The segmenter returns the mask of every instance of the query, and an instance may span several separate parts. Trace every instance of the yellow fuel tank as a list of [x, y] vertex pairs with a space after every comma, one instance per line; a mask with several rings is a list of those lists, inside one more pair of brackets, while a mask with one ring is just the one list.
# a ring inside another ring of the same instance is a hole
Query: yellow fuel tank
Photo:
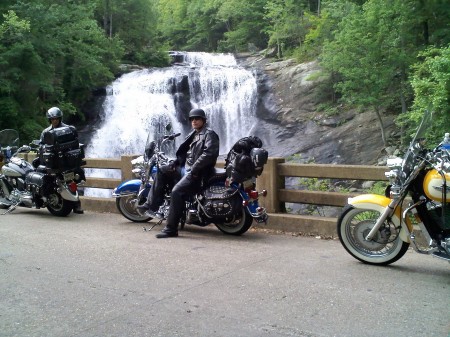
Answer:
[[[425, 176], [423, 184], [423, 189], [427, 197], [432, 200], [439, 202], [442, 202], [443, 178], [435, 169], [431, 169]], [[446, 198], [446, 202], [450, 202], [450, 173], [446, 173], [445, 175], [447, 191]]]

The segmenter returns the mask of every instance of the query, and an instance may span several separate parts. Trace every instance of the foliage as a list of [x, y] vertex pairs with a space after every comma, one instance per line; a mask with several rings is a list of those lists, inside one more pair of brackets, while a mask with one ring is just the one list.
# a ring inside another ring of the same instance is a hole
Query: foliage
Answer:
[[424, 109], [432, 107], [437, 118], [433, 133], [440, 136], [449, 122], [449, 31], [450, 3], [446, 0], [151, 0], [116, 1], [112, 0], [2, 0], [0, 6], [0, 128], [17, 128], [28, 139], [33, 138], [47, 123], [44, 116], [46, 109], [54, 105], [60, 105], [68, 122], [83, 119], [82, 106], [90, 98], [92, 90], [105, 85], [117, 76], [119, 62], [135, 63], [146, 66], [165, 66], [169, 64], [167, 50], [243, 52], [266, 50], [266, 54], [280, 58], [293, 57], [302, 62], [318, 58], [324, 70], [323, 75], [327, 80], [320, 83], [320, 101], [327, 111], [336, 112], [335, 104], [351, 108], [375, 111], [379, 120], [381, 133], [385, 141], [383, 115], [390, 112], [401, 116], [397, 119], [405, 129], [414, 129]]
[[[388, 3], [384, 0], [373, 0], [365, 2], [363, 6], [354, 8], [339, 25], [333, 40], [326, 43], [321, 55], [322, 65], [336, 80], [334, 87], [342, 96], [342, 100], [353, 105], [376, 111], [379, 120], [381, 133], [385, 141], [381, 112], [389, 110], [401, 110], [404, 114], [408, 109], [408, 103], [413, 95], [409, 80], [410, 76], [410, 66], [425, 42], [437, 38], [436, 32], [441, 33], [440, 28], [433, 31], [430, 27], [437, 28], [433, 24], [441, 20], [442, 13], [435, 12], [436, 8], [441, 8], [439, 0], [425, 3], [418, 0], [395, 0]], [[430, 10], [434, 16], [424, 14]], [[447, 7], [446, 14], [450, 14]]]
[[413, 72], [411, 82], [414, 92], [415, 97], [411, 111], [401, 115], [399, 119], [401, 123], [409, 125], [411, 130], [415, 130], [425, 110], [430, 109], [434, 112], [434, 127], [430, 130], [429, 137], [432, 144], [437, 144], [442, 140], [444, 132], [449, 132], [450, 118], [450, 46], [439, 48], [432, 47], [424, 51], [419, 53], [419, 60], [411, 67]]

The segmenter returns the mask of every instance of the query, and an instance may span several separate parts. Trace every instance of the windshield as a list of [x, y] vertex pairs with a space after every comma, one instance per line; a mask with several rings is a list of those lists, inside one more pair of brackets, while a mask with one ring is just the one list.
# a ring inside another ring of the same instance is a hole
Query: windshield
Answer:
[[11, 147], [15, 146], [19, 146], [19, 135], [17, 131], [13, 129], [6, 129], [1, 131], [0, 132], [0, 147], [3, 148], [10, 146]]
[[417, 154], [422, 148], [422, 143], [425, 139], [425, 136], [432, 123], [432, 111], [426, 110], [423, 115], [422, 120], [413, 138], [405, 155], [403, 162], [403, 170], [408, 176], [414, 167], [416, 159]]
[[173, 133], [172, 125], [169, 123], [164, 126], [159, 122], [154, 128], [151, 128], [148, 134], [144, 153], [144, 157], [147, 159], [151, 157], [156, 149], [163, 152], [167, 155], [173, 156], [175, 153], [175, 142], [171, 141], [162, 143], [163, 137], [169, 135]]

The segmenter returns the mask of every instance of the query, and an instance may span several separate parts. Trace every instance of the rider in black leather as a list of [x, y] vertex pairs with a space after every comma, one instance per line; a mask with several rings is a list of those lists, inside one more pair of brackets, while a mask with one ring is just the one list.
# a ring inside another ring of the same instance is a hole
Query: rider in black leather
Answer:
[[219, 152], [219, 138], [217, 134], [206, 126], [206, 115], [203, 109], [194, 109], [189, 112], [189, 117], [193, 130], [179, 147], [176, 153], [176, 159], [169, 169], [166, 169], [164, 173], [157, 175], [156, 180], [149, 193], [146, 203], [138, 207], [138, 210], [147, 210], [156, 211], [163, 202], [164, 192], [164, 187], [172, 180], [177, 180], [180, 176], [179, 172], [181, 167], [185, 167], [186, 173], [174, 186], [171, 193], [171, 199], [168, 218], [165, 228], [155, 237], [160, 238], [174, 237], [178, 236], [178, 225], [185, 208], [185, 201], [191, 196], [199, 192], [202, 185], [202, 179], [212, 176]]

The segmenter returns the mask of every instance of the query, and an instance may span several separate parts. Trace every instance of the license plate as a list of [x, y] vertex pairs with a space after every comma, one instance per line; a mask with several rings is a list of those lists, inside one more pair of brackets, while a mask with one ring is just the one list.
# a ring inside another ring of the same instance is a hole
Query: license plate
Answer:
[[68, 172], [70, 173], [65, 173], [63, 174], [64, 178], [65, 182], [66, 181], [74, 180], [74, 172]]

